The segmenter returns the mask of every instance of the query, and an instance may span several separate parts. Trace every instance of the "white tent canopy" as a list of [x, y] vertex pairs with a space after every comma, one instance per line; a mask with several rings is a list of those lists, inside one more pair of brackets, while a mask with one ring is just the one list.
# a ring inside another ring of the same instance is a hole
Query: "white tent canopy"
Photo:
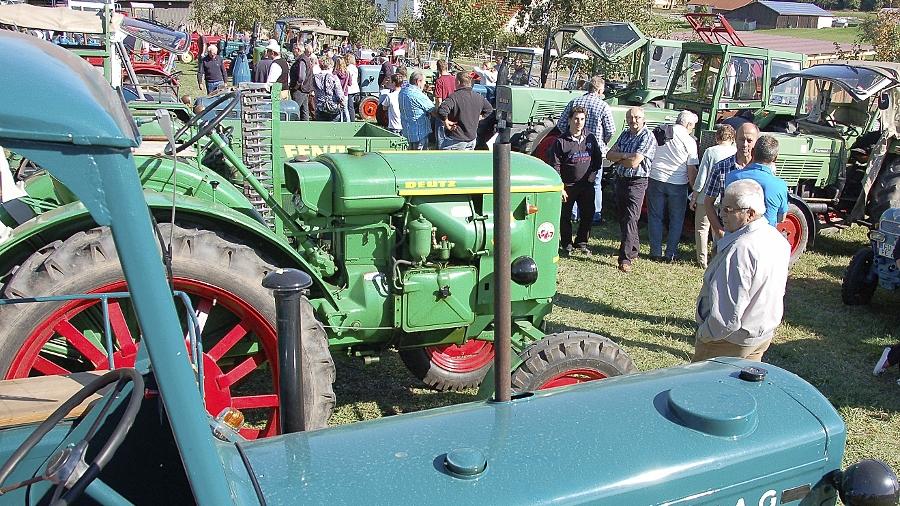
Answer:
[[[17, 5], [0, 5], [0, 24], [5, 24], [23, 28], [93, 34], [104, 34], [102, 12], [75, 11], [67, 8], [53, 8], [41, 7], [24, 4]], [[121, 23], [123, 15], [114, 13], [111, 27], [113, 31], [117, 30]]]

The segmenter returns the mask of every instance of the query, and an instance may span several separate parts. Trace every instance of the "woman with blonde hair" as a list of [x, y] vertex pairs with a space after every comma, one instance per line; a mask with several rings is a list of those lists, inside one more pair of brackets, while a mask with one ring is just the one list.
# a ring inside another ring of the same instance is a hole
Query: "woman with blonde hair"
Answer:
[[349, 120], [351, 121], [355, 121], [355, 115], [358, 102], [358, 98], [360, 93], [359, 78], [359, 70], [356, 64], [356, 58], [354, 54], [350, 53], [345, 55], [346, 69], [350, 79], [350, 83], [347, 90], [347, 104]]

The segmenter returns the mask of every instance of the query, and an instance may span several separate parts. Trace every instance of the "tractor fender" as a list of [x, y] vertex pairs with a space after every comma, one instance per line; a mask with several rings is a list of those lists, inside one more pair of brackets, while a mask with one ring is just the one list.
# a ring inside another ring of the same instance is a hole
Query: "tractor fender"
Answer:
[[[240, 237], [249, 244], [270, 256], [279, 267], [294, 267], [308, 273], [328, 303], [335, 309], [339, 308], [327, 284], [316, 269], [312, 268], [304, 257], [283, 238], [277, 236], [255, 216], [253, 210], [236, 210], [224, 205], [180, 194], [176, 201], [176, 222], [190, 222], [225, 231]], [[73, 202], [43, 213], [14, 229], [8, 240], [0, 244], [0, 275], [4, 275], [33, 252], [56, 240], [68, 237], [75, 233], [97, 227], [88, 211], [81, 202]], [[171, 194], [144, 190], [145, 201], [160, 221], [169, 219], [172, 202]]]
[[[211, 170], [179, 162], [177, 176], [175, 180], [178, 194], [206, 201], [221, 204], [233, 209], [241, 209], [241, 213], [246, 209], [252, 209], [252, 205], [240, 189], [225, 178]], [[146, 159], [137, 158], [138, 172], [142, 182], [142, 186], [146, 189], [162, 193], [169, 193], [169, 199], [171, 204], [172, 179], [173, 167], [171, 159], [160, 157], [154, 157]]]
[[794, 194], [788, 193], [788, 202], [795, 205], [800, 209], [807, 221], [809, 232], [808, 247], [814, 246], [816, 237], [818, 232], [818, 220], [816, 219], [809, 206], [802, 198]]

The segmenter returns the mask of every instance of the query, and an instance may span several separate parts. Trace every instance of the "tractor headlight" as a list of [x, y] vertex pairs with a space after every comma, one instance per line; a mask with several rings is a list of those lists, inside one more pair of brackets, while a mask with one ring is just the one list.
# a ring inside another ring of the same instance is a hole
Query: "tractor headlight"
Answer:
[[850, 466], [842, 472], [837, 472], [833, 477], [833, 481], [843, 503], [848, 505], [861, 504], [881, 505], [896, 504], [900, 496], [900, 484], [896, 475], [887, 464], [878, 460], [863, 460]]
[[885, 234], [878, 230], [871, 230], [868, 235], [869, 239], [874, 242], [883, 242], [886, 238]]
[[534, 283], [538, 278], [538, 268], [534, 259], [528, 256], [520, 256], [513, 261], [511, 267], [511, 279], [516, 283], [524, 286], [528, 286]]

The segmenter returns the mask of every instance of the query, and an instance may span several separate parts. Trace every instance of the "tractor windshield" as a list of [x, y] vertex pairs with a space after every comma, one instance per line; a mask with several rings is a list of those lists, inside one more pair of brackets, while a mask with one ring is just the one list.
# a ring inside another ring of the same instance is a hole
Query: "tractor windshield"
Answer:
[[837, 128], [844, 127], [866, 127], [869, 119], [869, 101], [855, 99], [844, 87], [833, 81], [818, 79], [812, 79], [804, 81], [802, 101], [798, 106], [798, 118], [805, 122]]
[[509, 83], [512, 85], [527, 86], [540, 86], [540, 75], [541, 61], [538, 50], [510, 48], [508, 54], [508, 61], [510, 62], [509, 75]]
[[[774, 104], [783, 105], [797, 105], [800, 93], [800, 79], [792, 79], [780, 83], [772, 88], [770, 101]], [[772, 60], [771, 65], [771, 78], [773, 81], [782, 75], [793, 72], [798, 72], [801, 68], [801, 63], [797, 61]]]
[[670, 97], [672, 99], [706, 105], [712, 104], [716, 89], [716, 85], [722, 68], [722, 54], [689, 53], [682, 56], [680, 67], [675, 77], [675, 81]]
[[648, 88], [665, 90], [668, 84], [669, 78], [677, 65], [679, 57], [681, 52], [681, 48], [676, 46], [654, 46], [650, 53], [650, 59], [648, 71]]
[[724, 68], [725, 85], [722, 94], [722, 98], [738, 100], [761, 100], [763, 88], [763, 73], [766, 63], [764, 59], [741, 56], [730, 57]]

